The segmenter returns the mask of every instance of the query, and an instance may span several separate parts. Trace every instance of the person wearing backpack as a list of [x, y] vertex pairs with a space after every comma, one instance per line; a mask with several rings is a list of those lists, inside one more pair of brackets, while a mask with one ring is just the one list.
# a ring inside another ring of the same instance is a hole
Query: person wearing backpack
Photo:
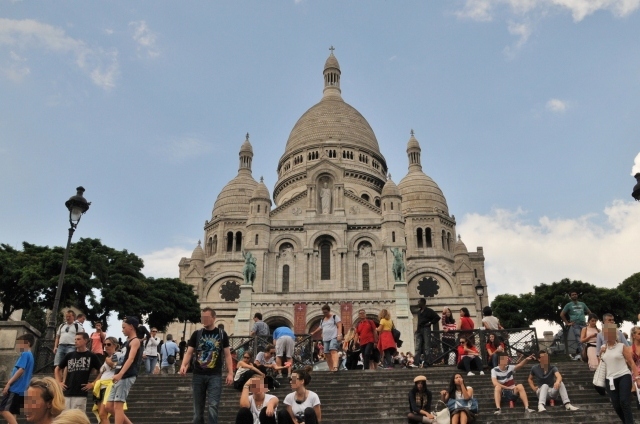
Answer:
[[162, 345], [160, 349], [161, 363], [160, 374], [175, 374], [175, 363], [179, 348], [173, 340], [173, 336], [171, 334], [167, 334], [166, 338], [166, 342]]
[[356, 328], [356, 341], [360, 344], [363, 361], [363, 369], [376, 370], [376, 362], [371, 359], [374, 351], [374, 347], [378, 341], [378, 337], [377, 328], [375, 324], [372, 320], [367, 318], [366, 313], [364, 309], [360, 309], [358, 313], [358, 319], [360, 320]]
[[338, 372], [338, 350], [342, 341], [343, 327], [340, 317], [332, 313], [328, 304], [324, 304], [321, 309], [324, 315], [319, 324], [318, 328], [311, 333], [312, 336], [321, 330], [323, 341], [325, 355], [330, 372]]
[[[227, 365], [226, 385], [231, 385], [234, 379], [233, 364], [229, 344], [229, 338], [224, 330], [214, 326], [216, 314], [212, 308], [206, 306], [201, 313], [201, 320], [203, 328], [193, 332], [188, 342], [188, 348], [180, 369], [180, 374], [185, 376], [192, 357], [193, 374], [192, 383], [194, 410], [194, 423], [203, 424], [207, 415], [207, 424], [218, 424], [218, 408], [222, 392], [222, 357]], [[205, 406], [208, 402], [208, 410], [205, 416]]]
[[73, 310], [67, 310], [65, 314], [65, 323], [60, 325], [57, 331], [53, 350], [55, 354], [54, 363], [54, 367], [56, 367], [61, 363], [63, 358], [69, 353], [76, 351], [75, 342], [75, 335], [84, 332], [83, 325], [75, 321], [76, 315]]

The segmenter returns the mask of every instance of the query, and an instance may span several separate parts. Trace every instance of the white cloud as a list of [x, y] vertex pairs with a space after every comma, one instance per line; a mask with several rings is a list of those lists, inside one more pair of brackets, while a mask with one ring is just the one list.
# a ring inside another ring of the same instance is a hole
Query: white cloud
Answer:
[[556, 98], [551, 98], [553, 99], [548, 100], [546, 104], [546, 109], [552, 112], [559, 113], [563, 113], [567, 110], [569, 106], [567, 102]]
[[22, 82], [24, 78], [30, 74], [30, 68], [25, 65], [26, 59], [22, 57], [13, 51], [10, 51], [10, 61], [4, 66], [0, 67], [0, 72], [8, 79], [16, 83]]
[[188, 135], [180, 138], [171, 139], [155, 147], [154, 148], [154, 153], [159, 156], [170, 162], [177, 163], [181, 163], [187, 159], [208, 153], [213, 149], [213, 145], [195, 136]]
[[632, 176], [635, 176], [635, 174], [640, 173], [640, 153], [638, 153], [638, 154], [635, 158], [631, 173]]
[[492, 6], [490, 0], [467, 0], [462, 10], [456, 11], [456, 16], [461, 19], [468, 19], [476, 21], [492, 21], [492, 16], [491, 12]]
[[510, 21], [508, 24], [508, 30], [511, 35], [518, 37], [518, 38], [513, 46], [509, 46], [504, 49], [504, 53], [510, 58], [513, 58], [516, 53], [521, 49], [528, 40], [532, 32], [531, 24], [526, 23], [516, 23]]
[[152, 252], [146, 255], [140, 255], [144, 262], [143, 274], [148, 277], [161, 278], [176, 278], [179, 276], [178, 265], [182, 257], [190, 258], [192, 253], [193, 249], [189, 250], [178, 247], [168, 247], [166, 248]]
[[637, 203], [617, 200], [603, 210], [607, 223], [597, 225], [593, 215], [562, 219], [543, 217], [533, 224], [528, 221], [526, 213], [521, 210], [513, 211], [498, 209], [487, 215], [472, 214], [464, 216], [457, 228], [470, 252], [474, 246], [483, 246], [486, 259], [486, 272], [491, 298], [503, 293], [517, 294], [532, 291], [534, 284], [557, 282], [563, 278], [580, 280], [600, 286], [614, 287], [632, 274], [638, 272], [637, 251], [637, 238], [640, 233], [640, 208]]
[[107, 51], [101, 48], [91, 48], [84, 42], [66, 35], [63, 29], [29, 19], [21, 20], [15, 20], [0, 18], [0, 46], [8, 46], [14, 54], [18, 55], [17, 51], [22, 53], [31, 48], [39, 48], [58, 53], [72, 54], [75, 58], [76, 65], [90, 77], [93, 83], [106, 90], [112, 89], [115, 85], [115, 79], [118, 73], [117, 51]]
[[150, 30], [145, 20], [141, 21], [130, 22], [129, 26], [133, 28], [134, 32], [132, 37], [137, 44], [138, 52], [139, 56], [153, 58], [160, 56], [160, 52], [156, 44], [157, 35]]
[[456, 16], [461, 19], [469, 19], [477, 21], [491, 21], [497, 13], [503, 9], [507, 9], [507, 12], [521, 16], [535, 12], [543, 14], [556, 10], [570, 12], [575, 22], [579, 22], [589, 15], [601, 10], [609, 12], [618, 17], [625, 17], [637, 10], [640, 6], [640, 0], [466, 0], [464, 7], [456, 12]]

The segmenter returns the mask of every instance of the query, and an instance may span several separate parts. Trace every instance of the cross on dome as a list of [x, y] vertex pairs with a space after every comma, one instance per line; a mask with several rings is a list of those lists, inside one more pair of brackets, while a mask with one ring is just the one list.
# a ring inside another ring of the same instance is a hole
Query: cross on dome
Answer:
[[246, 141], [249, 141], [249, 134], [247, 131], [246, 136]]
[[415, 130], [411, 129], [410, 134], [412, 136], [414, 136], [414, 131]]
[[329, 47], [330, 53], [332, 55], [333, 55], [333, 51], [336, 49], [331, 45], [330, 49]]

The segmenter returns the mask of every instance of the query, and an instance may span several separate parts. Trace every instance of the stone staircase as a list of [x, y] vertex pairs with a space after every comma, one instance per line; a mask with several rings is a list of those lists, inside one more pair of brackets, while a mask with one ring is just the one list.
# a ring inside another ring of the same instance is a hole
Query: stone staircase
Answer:
[[[458, 371], [450, 366], [439, 366], [425, 369], [409, 369], [379, 370], [375, 372], [347, 371], [337, 373], [319, 372], [312, 373], [312, 380], [308, 388], [318, 393], [322, 404], [322, 420], [323, 424], [362, 423], [405, 423], [408, 410], [407, 394], [413, 384], [413, 378], [417, 375], [427, 375], [429, 389], [434, 393], [434, 399], [439, 399], [439, 391], [447, 387], [451, 375]], [[608, 423], [619, 422], [607, 397], [598, 395], [591, 385], [592, 374], [583, 362], [561, 362], [559, 366], [572, 403], [582, 409], [574, 412], [565, 411], [559, 403], [554, 407], [547, 406], [548, 412], [525, 414], [519, 401], [512, 410], [508, 405], [502, 405], [502, 415], [494, 416], [493, 388], [489, 374], [466, 377], [467, 385], [473, 386], [480, 408], [477, 423], [585, 423], [589, 422]], [[171, 376], [143, 376], [138, 378], [130, 394], [128, 416], [134, 424], [175, 424], [192, 422], [191, 377]], [[223, 424], [234, 423], [240, 394], [231, 387], [225, 387], [219, 411], [219, 422]], [[516, 381], [526, 387], [531, 407], [537, 410], [537, 400], [526, 383], [530, 366], [525, 366], [516, 376]], [[282, 401], [290, 391], [288, 383], [282, 380], [281, 387], [272, 392]], [[634, 406], [634, 415], [640, 420], [640, 413]], [[95, 423], [95, 417], [91, 415], [91, 420]]]

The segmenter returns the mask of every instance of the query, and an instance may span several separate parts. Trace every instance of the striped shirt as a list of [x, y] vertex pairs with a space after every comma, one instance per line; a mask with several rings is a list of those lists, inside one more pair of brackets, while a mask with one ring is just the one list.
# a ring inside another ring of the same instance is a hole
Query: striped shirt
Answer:
[[504, 386], [510, 387], [515, 385], [514, 377], [515, 371], [515, 365], [508, 365], [504, 371], [499, 368], [501, 367], [496, 367], [492, 369], [491, 373], [491, 377], [497, 379], [498, 383]]

